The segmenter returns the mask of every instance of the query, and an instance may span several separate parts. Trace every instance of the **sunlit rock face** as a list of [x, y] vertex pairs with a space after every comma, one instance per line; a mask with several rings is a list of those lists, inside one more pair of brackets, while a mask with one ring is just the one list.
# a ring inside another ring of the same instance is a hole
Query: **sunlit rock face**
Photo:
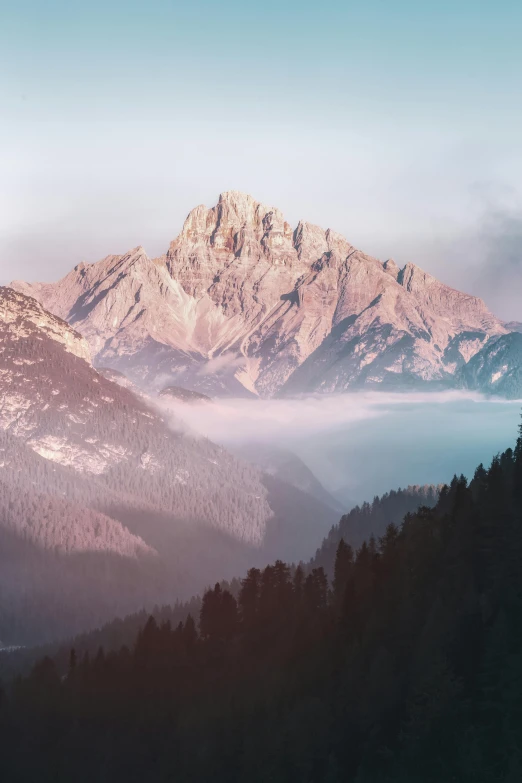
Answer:
[[96, 264], [80, 264], [59, 282], [51, 284], [13, 283], [14, 287], [38, 299], [47, 309], [66, 320], [87, 339], [96, 363], [123, 371], [137, 384], [159, 389], [171, 384], [215, 395], [267, 396], [310, 391], [339, 391], [362, 386], [392, 386], [396, 388], [429, 385], [452, 386], [459, 370], [493, 337], [507, 333], [509, 328], [491, 314], [481, 300], [449, 288], [411, 263], [401, 269], [393, 260], [382, 262], [355, 249], [342, 235], [302, 221], [293, 230], [278, 209], [256, 202], [251, 196], [235, 191], [222, 193], [215, 207], [198, 206], [189, 213], [181, 232], [162, 257], [152, 260], [140, 246], [121, 256], [109, 256]]

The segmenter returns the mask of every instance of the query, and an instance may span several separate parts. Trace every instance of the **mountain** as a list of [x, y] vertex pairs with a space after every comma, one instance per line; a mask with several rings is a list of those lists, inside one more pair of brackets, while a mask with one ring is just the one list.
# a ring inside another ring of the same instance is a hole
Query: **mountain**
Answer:
[[504, 322], [504, 325], [506, 329], [510, 332], [521, 332], [522, 334], [522, 323], [520, 322], [514, 321], [510, 321], [508, 322]]
[[326, 573], [333, 579], [335, 558], [339, 543], [342, 539], [356, 551], [372, 537], [378, 541], [384, 535], [389, 524], [400, 525], [407, 514], [413, 513], [421, 507], [433, 508], [437, 502], [443, 486], [425, 485], [410, 485], [404, 489], [392, 490], [380, 496], [376, 496], [371, 503], [367, 502], [353, 508], [341, 517], [340, 521], [333, 526], [310, 562], [309, 567], [323, 567]]
[[217, 205], [209, 209], [200, 205], [189, 213], [181, 232], [161, 258], [150, 259], [142, 247], [92, 264], [80, 264], [58, 283], [12, 283], [13, 287], [38, 299], [46, 309], [67, 321], [87, 339], [96, 365], [109, 366], [128, 375], [135, 384], [158, 390], [170, 384], [212, 395], [246, 396], [343, 391], [353, 387], [401, 388], [455, 385], [455, 374], [492, 338], [510, 330], [489, 312], [481, 300], [449, 288], [410, 262], [401, 269], [391, 259], [383, 263], [355, 249], [342, 235], [302, 221], [293, 230], [278, 209], [261, 204], [248, 195], [231, 190], [221, 194]]
[[187, 597], [218, 578], [241, 574], [252, 561], [264, 564], [279, 554], [298, 559], [310, 553], [335, 519], [333, 510], [282, 481], [268, 485], [262, 471], [207, 440], [193, 435], [169, 414], [168, 422], [147, 396], [134, 394], [120, 375], [98, 373], [90, 363], [87, 343], [70, 325], [49, 313], [34, 299], [8, 288], [0, 288], [0, 591], [9, 597], [9, 611], [0, 609], [0, 638], [7, 644], [50, 638], [92, 626], [110, 617], [159, 602]]
[[159, 397], [178, 400], [187, 403], [206, 403], [211, 401], [211, 398], [207, 395], [180, 387], [176, 386], [168, 386], [159, 393]]
[[260, 467], [267, 475], [276, 477], [288, 484], [294, 486], [328, 506], [337, 511], [341, 512], [346, 508], [334, 496], [329, 493], [309, 468], [296, 454], [289, 450], [276, 447], [270, 444], [255, 442], [249, 442], [233, 449], [238, 456]]
[[514, 330], [510, 333], [499, 337], [488, 342], [459, 372], [457, 378], [460, 387], [472, 389], [478, 389], [484, 393], [511, 399], [522, 399], [522, 333], [518, 330]]
[[131, 390], [135, 395], [144, 397], [146, 396], [142, 390], [138, 387], [123, 373], [108, 367], [97, 367], [97, 372], [105, 378], [122, 387]]

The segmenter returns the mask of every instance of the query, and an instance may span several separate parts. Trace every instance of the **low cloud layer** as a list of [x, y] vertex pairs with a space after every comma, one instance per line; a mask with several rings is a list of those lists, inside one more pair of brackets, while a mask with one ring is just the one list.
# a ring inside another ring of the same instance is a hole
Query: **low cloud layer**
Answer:
[[295, 440], [332, 431], [370, 419], [389, 416], [394, 408], [423, 404], [427, 402], [441, 404], [465, 400], [470, 401], [479, 401], [481, 396], [473, 393], [452, 391], [440, 393], [392, 394], [373, 392], [336, 395], [312, 395], [290, 400], [280, 399], [217, 399], [210, 404], [186, 405], [181, 402], [173, 401], [168, 403], [170, 409], [192, 429], [216, 442], [239, 443], [255, 440], [265, 442], [281, 442], [288, 438]]
[[513, 445], [517, 431], [520, 403], [486, 400], [475, 393], [453, 392], [405, 394], [367, 393], [326, 396], [317, 395], [290, 400], [217, 400], [211, 403], [190, 406], [175, 402], [168, 405], [173, 425], [178, 427], [182, 419], [191, 430], [226, 446], [257, 442], [291, 450], [303, 459], [325, 486], [340, 497], [343, 503], [358, 502], [397, 487], [410, 484], [441, 483], [449, 481], [454, 473], [471, 476], [479, 462], [489, 463], [495, 453]]

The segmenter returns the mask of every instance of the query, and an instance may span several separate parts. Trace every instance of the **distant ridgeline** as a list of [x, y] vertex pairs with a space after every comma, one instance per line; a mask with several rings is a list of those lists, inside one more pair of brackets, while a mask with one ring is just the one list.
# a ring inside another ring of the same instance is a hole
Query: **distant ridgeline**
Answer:
[[392, 490], [380, 497], [375, 496], [371, 503], [365, 502], [361, 506], [357, 506], [343, 516], [338, 524], [333, 526], [312, 561], [313, 567], [322, 566], [330, 577], [333, 577], [335, 557], [338, 545], [341, 538], [355, 550], [359, 548], [365, 540], [369, 541], [372, 537], [377, 540], [385, 534], [387, 526], [391, 523], [400, 524], [407, 514], [415, 511], [421, 506], [432, 508], [436, 503], [443, 485], [412, 485], [404, 489]]

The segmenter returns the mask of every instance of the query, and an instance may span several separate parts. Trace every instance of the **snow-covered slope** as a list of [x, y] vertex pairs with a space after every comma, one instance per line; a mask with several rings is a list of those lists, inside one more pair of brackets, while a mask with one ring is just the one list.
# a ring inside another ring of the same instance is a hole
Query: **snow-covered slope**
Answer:
[[126, 372], [133, 381], [149, 388], [177, 385], [215, 395], [269, 395], [307, 391], [338, 391], [359, 385], [453, 384], [455, 373], [493, 336], [504, 334], [509, 329], [489, 312], [481, 300], [454, 290], [409, 263], [401, 270], [391, 259], [383, 263], [357, 250], [341, 235], [301, 221], [293, 230], [278, 209], [261, 204], [248, 195], [233, 190], [222, 194], [215, 207], [196, 206], [164, 256], [152, 261], [140, 246], [121, 256], [109, 256], [96, 264], [80, 264], [58, 283], [12, 283], [17, 290], [33, 295], [49, 310], [67, 321], [87, 339], [96, 362]]

